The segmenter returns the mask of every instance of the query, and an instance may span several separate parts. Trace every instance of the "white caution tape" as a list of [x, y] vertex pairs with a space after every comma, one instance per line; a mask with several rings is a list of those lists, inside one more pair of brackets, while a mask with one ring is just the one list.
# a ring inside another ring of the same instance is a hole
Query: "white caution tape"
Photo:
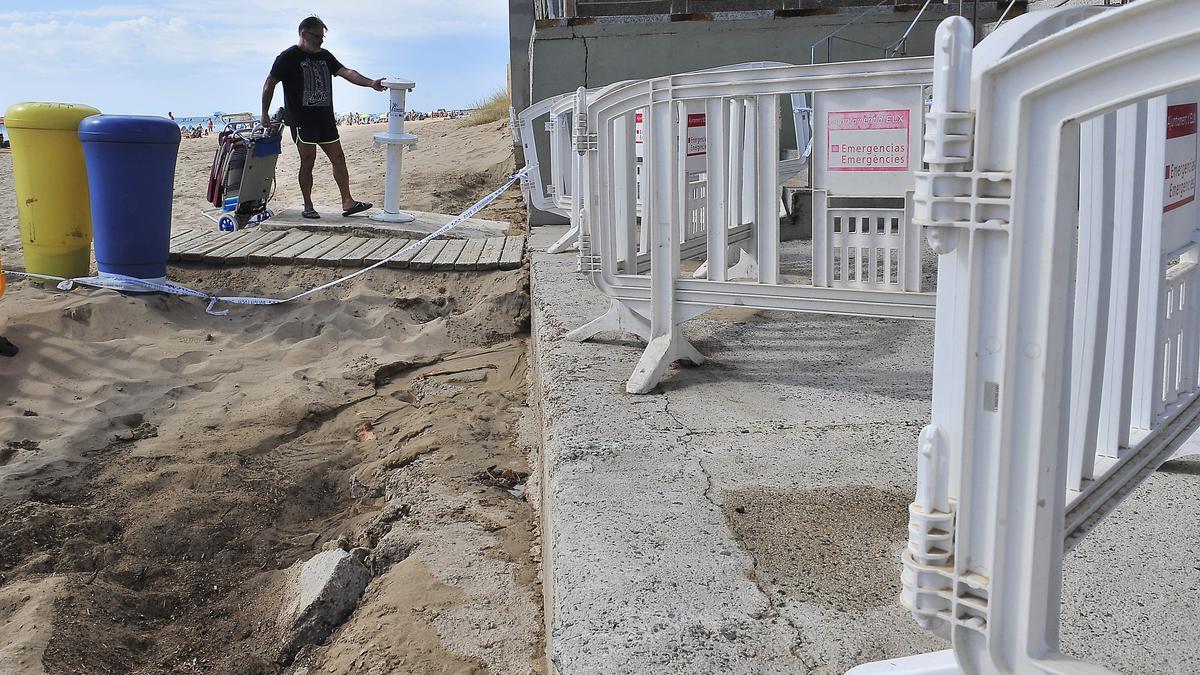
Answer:
[[410, 243], [387, 258], [355, 272], [314, 288], [283, 299], [243, 296], [217, 296], [176, 284], [159, 282], [114, 274], [97, 277], [65, 278], [24, 272], [8, 271], [2, 273], [16, 277], [60, 282], [57, 287], [61, 290], [69, 290], [76, 284], [93, 287], [127, 291], [155, 291], [208, 300], [206, 312], [218, 316], [228, 315], [229, 310], [215, 311], [217, 303], [248, 305], [276, 305], [298, 300], [328, 289], [382, 266], [394, 258], [451, 230], [477, 214], [517, 182], [524, 179], [537, 164], [531, 164], [510, 176], [503, 185], [424, 238]]

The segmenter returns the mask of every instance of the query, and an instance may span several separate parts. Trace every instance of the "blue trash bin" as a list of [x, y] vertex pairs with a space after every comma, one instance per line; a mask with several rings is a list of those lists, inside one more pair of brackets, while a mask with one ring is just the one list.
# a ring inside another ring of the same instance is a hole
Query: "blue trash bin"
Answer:
[[174, 178], [180, 135], [178, 126], [170, 119], [151, 116], [102, 115], [86, 117], [79, 125], [78, 134], [83, 148], [88, 175], [96, 260], [101, 275], [118, 274], [142, 279], [165, 280], [171, 230]]

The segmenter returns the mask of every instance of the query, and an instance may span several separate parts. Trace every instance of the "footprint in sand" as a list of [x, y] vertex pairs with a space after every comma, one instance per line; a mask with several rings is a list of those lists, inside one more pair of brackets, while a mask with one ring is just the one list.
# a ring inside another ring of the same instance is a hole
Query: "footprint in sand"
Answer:
[[209, 381], [200, 381], [184, 386], [180, 386], [169, 389], [163, 397], [178, 401], [186, 401], [202, 393], [208, 393], [216, 390], [219, 384], [218, 380], [211, 380]]
[[299, 321], [290, 321], [281, 325], [274, 331], [273, 336], [280, 341], [285, 342], [293, 341], [298, 342], [316, 337], [321, 334], [322, 329], [324, 325], [320, 323], [314, 323], [301, 320]]
[[201, 363], [209, 357], [205, 352], [197, 351], [189, 351], [177, 357], [164, 358], [159, 361], [160, 367], [168, 372], [179, 374], [187, 367]]

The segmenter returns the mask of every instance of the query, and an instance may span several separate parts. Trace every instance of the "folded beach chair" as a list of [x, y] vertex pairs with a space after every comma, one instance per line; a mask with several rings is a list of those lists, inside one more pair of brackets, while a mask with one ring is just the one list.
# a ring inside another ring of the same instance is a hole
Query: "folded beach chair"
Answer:
[[210, 177], [206, 198], [214, 208], [202, 210], [202, 214], [219, 225], [220, 229], [230, 231], [258, 224], [274, 214], [266, 207], [274, 192], [276, 163], [281, 150], [282, 124], [280, 110], [268, 131], [256, 130], [253, 117], [248, 114], [233, 116], [223, 116], [226, 126], [218, 135], [218, 145], [210, 171]]

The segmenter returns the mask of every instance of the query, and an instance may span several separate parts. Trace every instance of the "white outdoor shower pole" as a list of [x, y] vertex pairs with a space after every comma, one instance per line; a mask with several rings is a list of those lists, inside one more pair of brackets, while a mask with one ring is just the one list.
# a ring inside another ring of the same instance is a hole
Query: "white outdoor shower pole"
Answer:
[[395, 223], [405, 223], [414, 221], [415, 217], [399, 210], [401, 187], [401, 176], [402, 156], [405, 146], [414, 146], [417, 140], [416, 136], [403, 131], [406, 112], [405, 100], [406, 92], [415, 89], [415, 83], [407, 80], [388, 78], [381, 83], [390, 90], [390, 101], [387, 132], [375, 134], [373, 138], [375, 147], [387, 145], [387, 157], [385, 195], [383, 211], [372, 215], [371, 220]]

